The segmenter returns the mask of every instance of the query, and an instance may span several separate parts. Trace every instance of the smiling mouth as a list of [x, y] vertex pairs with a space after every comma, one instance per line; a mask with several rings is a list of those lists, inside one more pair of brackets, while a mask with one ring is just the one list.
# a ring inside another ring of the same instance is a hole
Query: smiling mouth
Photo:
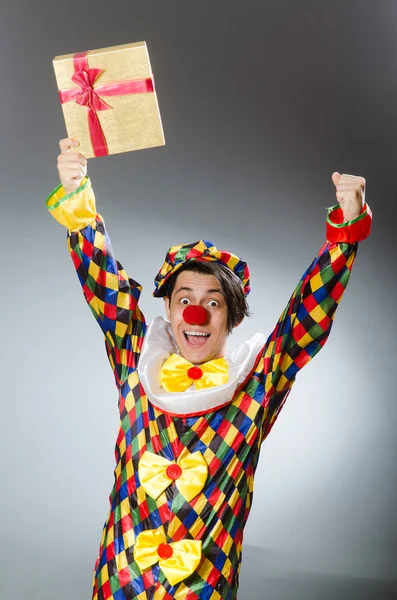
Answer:
[[185, 339], [186, 339], [189, 346], [197, 348], [203, 346], [206, 342], [210, 336], [210, 334], [205, 332], [191, 331], [188, 330], [183, 332]]

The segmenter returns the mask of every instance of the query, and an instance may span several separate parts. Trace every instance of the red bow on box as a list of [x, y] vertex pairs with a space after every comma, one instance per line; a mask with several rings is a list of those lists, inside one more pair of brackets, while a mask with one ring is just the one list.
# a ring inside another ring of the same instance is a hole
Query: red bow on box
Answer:
[[132, 94], [154, 92], [154, 83], [153, 78], [138, 79], [134, 80], [112, 83], [99, 86], [94, 89], [94, 83], [104, 70], [95, 68], [89, 68], [88, 63], [87, 52], [81, 52], [75, 54], [73, 58], [74, 66], [74, 74], [71, 79], [80, 87], [64, 90], [59, 90], [59, 95], [61, 104], [71, 101], [75, 101], [82, 106], [88, 106], [88, 121], [90, 137], [95, 157], [109, 155], [106, 139], [96, 111], [112, 109], [112, 107], [102, 100], [99, 96], [116, 96]]

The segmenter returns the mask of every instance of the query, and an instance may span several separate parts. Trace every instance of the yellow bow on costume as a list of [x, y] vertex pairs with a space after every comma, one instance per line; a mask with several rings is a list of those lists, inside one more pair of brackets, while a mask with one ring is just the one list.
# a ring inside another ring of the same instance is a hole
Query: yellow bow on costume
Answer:
[[149, 451], [145, 451], [140, 458], [138, 465], [139, 480], [146, 493], [156, 500], [174, 480], [179, 491], [189, 503], [203, 488], [207, 479], [208, 471], [208, 466], [201, 452], [197, 451], [192, 454], [184, 450], [176, 463]]
[[202, 553], [201, 548], [202, 541], [190, 540], [184, 540], [168, 543], [167, 542], [163, 527], [151, 530], [143, 531], [137, 536], [134, 548], [134, 558], [140, 570], [144, 570], [158, 562], [161, 568], [171, 585], [175, 585], [193, 573], [200, 562]]
[[174, 353], [165, 361], [161, 369], [161, 374], [160, 381], [163, 388], [168, 392], [183, 392], [190, 387], [193, 383], [197, 389], [202, 389], [217, 386], [227, 383], [228, 379], [228, 364], [224, 358], [215, 359], [207, 362], [199, 366], [194, 365], [179, 355]]

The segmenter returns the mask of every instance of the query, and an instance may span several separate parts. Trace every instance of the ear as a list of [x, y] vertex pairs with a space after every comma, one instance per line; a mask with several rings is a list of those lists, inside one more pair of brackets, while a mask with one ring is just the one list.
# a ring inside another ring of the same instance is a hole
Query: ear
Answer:
[[167, 318], [170, 322], [170, 302], [168, 297], [166, 295], [164, 298], [166, 314], [167, 316]]

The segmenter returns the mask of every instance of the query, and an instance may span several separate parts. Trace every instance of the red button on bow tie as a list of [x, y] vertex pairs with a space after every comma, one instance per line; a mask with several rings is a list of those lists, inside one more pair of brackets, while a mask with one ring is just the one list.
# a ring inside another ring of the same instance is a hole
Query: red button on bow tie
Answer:
[[180, 466], [176, 464], [173, 464], [168, 466], [166, 470], [166, 474], [170, 479], [175, 480], [179, 478], [182, 474], [182, 470]]
[[168, 544], [167, 543], [164, 543], [160, 544], [157, 551], [160, 558], [164, 559], [168, 559], [169, 558], [173, 555], [173, 551], [172, 547]]
[[203, 372], [201, 368], [193, 366], [194, 367], [189, 368], [187, 372], [188, 377], [193, 380], [197, 380], [201, 378], [203, 376]]

